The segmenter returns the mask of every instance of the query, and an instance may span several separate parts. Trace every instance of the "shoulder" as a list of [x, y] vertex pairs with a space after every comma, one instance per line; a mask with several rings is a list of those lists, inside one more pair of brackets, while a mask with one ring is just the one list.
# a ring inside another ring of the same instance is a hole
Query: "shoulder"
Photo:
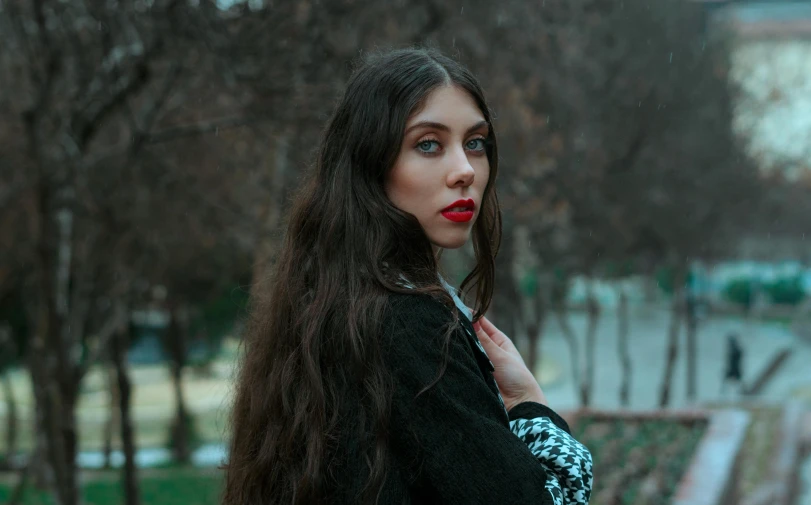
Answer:
[[425, 352], [432, 348], [436, 349], [445, 347], [445, 338], [456, 321], [452, 310], [439, 300], [427, 294], [408, 294], [394, 293], [390, 295], [382, 323], [381, 334], [384, 348], [397, 353], [404, 352]]
[[451, 308], [447, 307], [443, 302], [427, 294], [414, 294], [392, 293], [389, 297], [383, 319], [383, 333], [387, 335], [393, 334], [437, 332], [441, 330], [443, 334], [456, 319]]

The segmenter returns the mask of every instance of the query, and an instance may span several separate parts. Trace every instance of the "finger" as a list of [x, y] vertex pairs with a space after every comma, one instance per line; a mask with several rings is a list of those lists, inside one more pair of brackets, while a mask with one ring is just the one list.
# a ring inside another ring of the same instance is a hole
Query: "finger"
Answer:
[[498, 346], [508, 352], [518, 354], [516, 347], [508, 336], [502, 332], [491, 322], [484, 315], [480, 320], [483, 329], [493, 341]]
[[495, 356], [505, 351], [498, 346], [487, 334], [484, 330], [479, 327], [476, 332], [476, 334], [484, 349], [488, 356], [492, 361]]
[[482, 316], [479, 321], [484, 332], [492, 339], [494, 343], [500, 347], [503, 345], [505, 340], [509, 340], [504, 333], [497, 329], [493, 323], [489, 321], [486, 316]]

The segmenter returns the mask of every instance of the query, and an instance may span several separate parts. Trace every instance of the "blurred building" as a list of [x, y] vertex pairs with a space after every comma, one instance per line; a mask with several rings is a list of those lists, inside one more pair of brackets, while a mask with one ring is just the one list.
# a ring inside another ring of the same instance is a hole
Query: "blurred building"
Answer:
[[713, 2], [713, 17], [720, 25], [731, 29], [733, 36], [733, 48], [730, 77], [738, 90], [734, 124], [736, 131], [748, 140], [750, 152], [765, 171], [780, 170], [790, 179], [807, 178], [811, 172], [811, 2], [805, 1], [742, 1]]
[[[734, 129], [746, 143], [749, 153], [763, 172], [794, 183], [804, 181], [804, 186], [811, 187], [811, 2], [778, 0], [705, 0], [713, 31], [724, 30], [731, 35], [732, 48], [730, 78], [735, 94]], [[769, 262], [779, 262], [796, 259], [807, 263], [811, 258], [811, 234], [807, 237], [807, 191], [790, 184], [771, 196], [785, 209], [778, 215], [768, 217], [765, 228], [756, 231], [741, 242], [738, 257]]]

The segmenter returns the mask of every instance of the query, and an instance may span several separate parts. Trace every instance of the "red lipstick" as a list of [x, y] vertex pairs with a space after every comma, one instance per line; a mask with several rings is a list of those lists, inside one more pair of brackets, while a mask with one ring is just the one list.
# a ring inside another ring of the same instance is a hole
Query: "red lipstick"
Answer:
[[450, 205], [441, 211], [442, 215], [451, 221], [456, 222], [467, 222], [471, 220], [474, 214], [475, 204], [472, 199], [460, 199]]

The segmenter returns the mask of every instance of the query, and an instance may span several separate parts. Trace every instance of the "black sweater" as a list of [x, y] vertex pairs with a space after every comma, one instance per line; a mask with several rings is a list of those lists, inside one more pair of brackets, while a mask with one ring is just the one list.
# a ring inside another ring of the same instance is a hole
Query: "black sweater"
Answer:
[[[587, 449], [571, 437], [566, 422], [546, 406], [531, 402], [522, 403], [506, 411], [492, 374], [493, 366], [477, 339], [470, 321], [457, 309], [460, 325], [451, 338], [446, 369], [440, 380], [416, 399], [417, 394], [436, 379], [444, 359], [443, 331], [454, 316], [443, 304], [426, 295], [392, 295], [390, 310], [383, 324], [384, 358], [394, 380], [390, 447], [393, 455], [393, 468], [387, 479], [379, 504], [555, 504], [587, 504], [591, 489], [591, 457]], [[355, 493], [365, 473], [353, 465], [351, 456], [344, 477]], [[348, 493], [332, 503], [356, 503]]]

